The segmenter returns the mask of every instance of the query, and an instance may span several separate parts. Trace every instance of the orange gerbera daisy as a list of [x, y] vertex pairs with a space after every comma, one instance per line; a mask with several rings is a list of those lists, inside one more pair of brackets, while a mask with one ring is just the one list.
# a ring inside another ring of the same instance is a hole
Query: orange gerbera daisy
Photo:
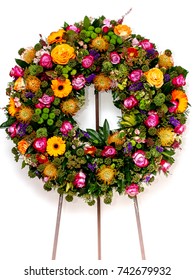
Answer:
[[74, 116], [79, 109], [78, 102], [76, 99], [69, 99], [61, 103], [61, 109], [64, 114], [73, 116], [73, 114]]
[[9, 114], [13, 117], [14, 117], [16, 113], [21, 109], [19, 107], [18, 109], [15, 105], [15, 102], [13, 97], [10, 97], [8, 109]]
[[38, 91], [40, 87], [41, 83], [41, 81], [35, 76], [33, 76], [29, 75], [26, 80], [26, 89], [31, 91], [34, 92]]
[[65, 141], [60, 137], [54, 136], [50, 138], [47, 141], [47, 147], [46, 149], [49, 155], [52, 156], [56, 157], [56, 156], [64, 154], [66, 149], [66, 146]]
[[24, 140], [19, 141], [17, 146], [20, 153], [23, 155], [25, 154], [27, 150], [30, 145], [27, 141], [23, 139]]
[[67, 96], [71, 93], [72, 89], [72, 87], [71, 83], [69, 79], [62, 80], [58, 79], [54, 79], [56, 80], [52, 80], [52, 84], [51, 87], [54, 92], [54, 95], [60, 98], [66, 97]]
[[106, 39], [105, 39], [101, 36], [100, 36], [96, 37], [96, 38], [92, 40], [91, 44], [91, 48], [94, 48], [100, 51], [100, 52], [105, 51], [108, 49], [109, 45]]
[[32, 116], [34, 112], [32, 108], [30, 107], [23, 107], [17, 112], [16, 117], [20, 122], [27, 123], [31, 121]]
[[63, 39], [63, 37], [65, 33], [64, 29], [60, 29], [56, 32], [54, 32], [50, 33], [50, 34], [47, 39], [49, 45], [53, 44], [54, 43], [61, 43], [66, 41]]
[[172, 91], [172, 99], [173, 101], [177, 101], [178, 102], [178, 106], [176, 112], [181, 113], [183, 113], [187, 108], [188, 104], [188, 100], [187, 96], [185, 92], [181, 90], [176, 90], [176, 89]]
[[49, 164], [48, 163], [43, 171], [44, 176], [49, 177], [51, 179], [55, 179], [57, 176], [57, 169], [54, 164], [50, 163]]
[[110, 89], [111, 88], [111, 84], [112, 82], [110, 78], [103, 75], [104, 74], [100, 74], [96, 76], [93, 81], [94, 83], [95, 88], [99, 91], [106, 91]]
[[111, 184], [114, 178], [115, 174], [115, 170], [109, 166], [102, 166], [97, 172], [97, 176], [99, 180], [103, 181], [104, 184], [109, 184], [107, 185]]

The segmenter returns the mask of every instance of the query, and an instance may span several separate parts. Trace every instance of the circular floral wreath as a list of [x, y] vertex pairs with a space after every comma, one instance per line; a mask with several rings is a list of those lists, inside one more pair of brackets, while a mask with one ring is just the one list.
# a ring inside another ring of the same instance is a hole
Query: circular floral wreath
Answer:
[[[186, 82], [187, 70], [179, 66], [174, 66], [171, 50], [159, 53], [154, 43], [140, 35], [132, 34], [131, 28], [124, 24], [122, 19], [117, 21], [107, 19], [103, 16], [93, 19], [86, 16], [83, 21], [70, 25], [65, 22], [63, 28], [51, 33], [45, 40], [40, 36], [39, 42], [33, 47], [19, 50], [20, 59], [16, 59], [17, 65], [12, 68], [10, 72], [12, 79], [5, 93], [9, 96], [9, 102], [5, 109], [7, 120], [0, 126], [5, 129], [14, 144], [12, 151], [16, 161], [22, 157], [22, 167], [29, 166], [28, 174], [31, 178], [36, 177], [43, 179], [45, 190], [57, 189], [59, 194], [64, 194], [68, 202], [72, 200], [74, 196], [82, 197], [89, 205], [93, 205], [97, 197], [104, 197], [104, 203], [111, 203], [114, 190], [120, 194], [126, 194], [133, 197], [144, 190], [144, 185], [152, 182], [158, 172], [163, 171], [166, 175], [174, 161], [175, 150], [180, 147], [182, 134], [185, 129], [187, 117], [188, 99], [184, 89]], [[105, 91], [113, 96], [113, 104], [121, 110], [118, 129], [110, 130], [107, 119], [98, 131], [91, 129], [82, 130], [73, 118], [85, 102], [85, 88], [93, 84], [95, 94]]]

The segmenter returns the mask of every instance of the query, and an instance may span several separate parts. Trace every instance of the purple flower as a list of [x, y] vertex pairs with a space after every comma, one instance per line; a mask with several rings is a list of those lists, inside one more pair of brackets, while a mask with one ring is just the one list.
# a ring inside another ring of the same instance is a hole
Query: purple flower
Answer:
[[94, 60], [97, 60], [100, 56], [100, 55], [96, 50], [92, 49], [90, 51], [89, 49], [90, 56], [91, 54], [94, 58]]
[[124, 148], [124, 153], [129, 153], [132, 149], [133, 147], [131, 143], [130, 142], [126, 145], [128, 146]]
[[35, 94], [34, 94], [31, 92], [26, 92], [25, 94], [26, 98], [33, 98]]
[[169, 74], [165, 74], [164, 77], [164, 81], [165, 83], [170, 81], [170, 75]]
[[164, 148], [161, 146], [156, 146], [156, 150], [161, 153], [163, 152]]
[[142, 82], [139, 82], [135, 83], [129, 86], [128, 90], [131, 91], [135, 92], [140, 90], [143, 89], [143, 83]]
[[149, 49], [151, 50], [146, 50], [147, 54], [147, 58], [154, 59], [156, 56], [157, 58], [158, 52], [154, 49]]
[[144, 182], [148, 183], [149, 182], [151, 178], [151, 174], [149, 174], [144, 177]]
[[97, 164], [95, 162], [94, 164], [88, 163], [88, 165], [87, 165], [89, 169], [93, 172], [94, 172], [97, 166]]
[[176, 126], [180, 124], [180, 123], [175, 117], [171, 116], [169, 119], [169, 124], [170, 122], [173, 126], [177, 127]]
[[26, 133], [26, 129], [28, 126], [28, 124], [19, 123], [17, 127], [17, 134], [18, 136], [23, 137]]
[[91, 74], [87, 77], [86, 78], [86, 82], [88, 83], [92, 83], [93, 80], [96, 76], [97, 75], [93, 73]]

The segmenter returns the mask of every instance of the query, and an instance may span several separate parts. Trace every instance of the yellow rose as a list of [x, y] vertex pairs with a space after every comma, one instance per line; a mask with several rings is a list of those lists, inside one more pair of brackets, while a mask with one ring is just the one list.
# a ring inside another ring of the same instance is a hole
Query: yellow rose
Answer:
[[163, 80], [164, 78], [163, 73], [160, 69], [156, 68], [153, 68], [151, 69], [147, 72], [145, 74], [147, 81], [150, 85], [157, 87], [155, 88], [160, 88], [163, 84], [164, 83]]
[[51, 52], [51, 56], [54, 63], [64, 65], [68, 63], [70, 59], [74, 59], [75, 57], [74, 48], [67, 44], [59, 44], [61, 45], [57, 45]]

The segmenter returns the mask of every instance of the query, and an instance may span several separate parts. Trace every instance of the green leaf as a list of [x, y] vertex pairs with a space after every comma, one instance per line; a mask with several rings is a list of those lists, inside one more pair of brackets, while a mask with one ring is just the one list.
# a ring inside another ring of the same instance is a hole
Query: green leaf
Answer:
[[86, 15], [84, 18], [84, 28], [87, 29], [88, 29], [91, 24], [90, 20]]
[[98, 144], [102, 143], [102, 140], [100, 136], [97, 131], [96, 131], [92, 129], [87, 129], [87, 131], [90, 136], [91, 140], [96, 141], [98, 141], [97, 145]]
[[104, 140], [107, 141], [108, 137], [110, 134], [110, 127], [108, 122], [106, 118], [103, 125]]
[[16, 119], [14, 118], [9, 118], [9, 119], [0, 125], [0, 128], [4, 128], [8, 127], [14, 123]]
[[20, 59], [15, 59], [16, 63], [21, 67], [24, 68], [28, 67], [29, 64], [24, 61]]

